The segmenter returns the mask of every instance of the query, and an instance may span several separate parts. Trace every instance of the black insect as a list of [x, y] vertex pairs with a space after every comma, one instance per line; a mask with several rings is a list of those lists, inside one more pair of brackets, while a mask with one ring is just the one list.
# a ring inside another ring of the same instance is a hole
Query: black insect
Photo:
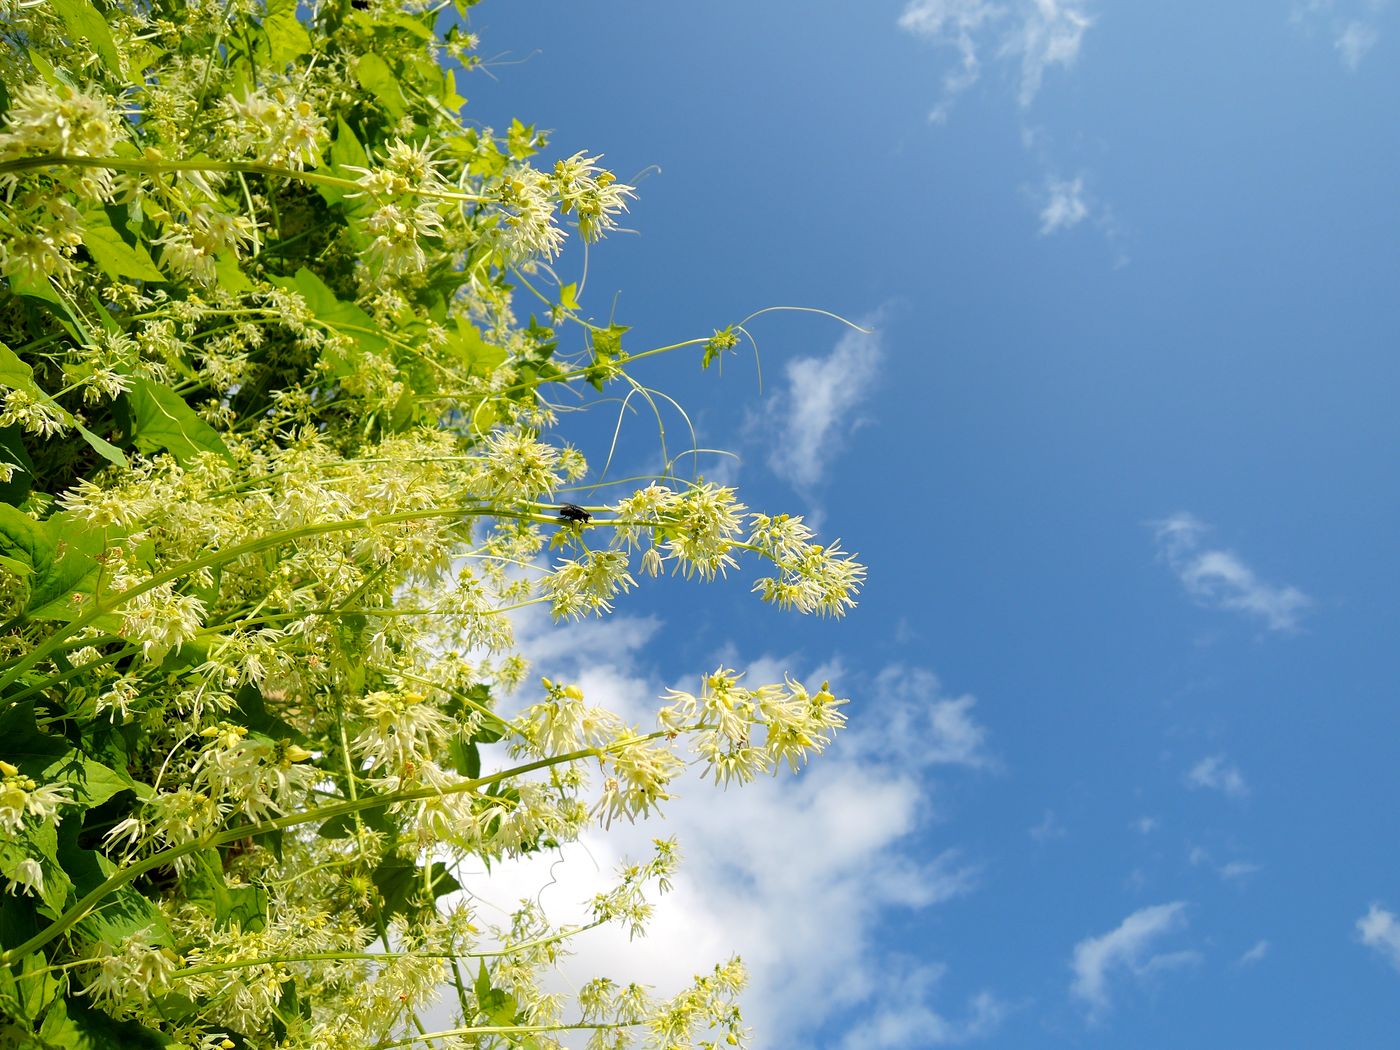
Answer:
[[583, 508], [571, 503], [565, 503], [558, 509], [558, 514], [561, 519], [567, 522], [585, 524], [591, 520], [591, 514]]
[[369, 0], [351, 0], [351, 6], [357, 10], [367, 10], [370, 6]]

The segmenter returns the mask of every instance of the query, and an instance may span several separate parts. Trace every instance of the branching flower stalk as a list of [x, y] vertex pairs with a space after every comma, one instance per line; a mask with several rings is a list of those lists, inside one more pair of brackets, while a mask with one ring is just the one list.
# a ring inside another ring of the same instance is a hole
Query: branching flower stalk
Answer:
[[[750, 317], [703, 336], [632, 351], [626, 326], [594, 320], [558, 272], [571, 234], [587, 246], [613, 230], [635, 194], [585, 152], [542, 165], [545, 136], [518, 120], [502, 133], [464, 121], [454, 78], [477, 65], [466, 0], [437, 6], [386, 1], [197, 0], [184, 4], [57, 0], [5, 5], [0, 47], [0, 942], [0, 1044], [216, 1048], [562, 1047], [574, 1032], [592, 1048], [742, 1045], [742, 963], [730, 959], [668, 997], [601, 976], [564, 995], [548, 976], [574, 945], [605, 924], [641, 933], [680, 863], [677, 844], [660, 838], [650, 859], [625, 863], [580, 921], [555, 924], [531, 901], [494, 925], [461, 890], [465, 872], [568, 845], [587, 830], [661, 814], [688, 767], [724, 786], [802, 768], [844, 725], [841, 698], [796, 680], [752, 685], [725, 667], [659, 699], [650, 725], [633, 725], [573, 684], [536, 676], [515, 642], [511, 613], [541, 605], [557, 622], [604, 615], [662, 572], [706, 582], [759, 567], [752, 591], [778, 608], [838, 617], [853, 607], [866, 570], [837, 543], [822, 544], [800, 518], [750, 511], [732, 488], [677, 476], [663, 432], [679, 405], [632, 374], [648, 357], [691, 353], [702, 368], [734, 351]], [[601, 481], [543, 392], [569, 390], [584, 409], [615, 389], [656, 412], [665, 470], [658, 477]], [[431, 1032], [422, 1017], [446, 990], [456, 1005], [452, 1026]]]

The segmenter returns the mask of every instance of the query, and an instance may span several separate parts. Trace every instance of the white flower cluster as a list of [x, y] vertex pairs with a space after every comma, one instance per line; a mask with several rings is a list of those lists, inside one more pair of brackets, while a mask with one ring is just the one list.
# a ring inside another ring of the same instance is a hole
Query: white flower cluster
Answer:
[[795, 773], [812, 753], [821, 753], [846, 721], [839, 709], [848, 701], [834, 697], [826, 681], [815, 694], [789, 677], [783, 685], [771, 684], [750, 690], [739, 683], [742, 676], [722, 667], [704, 677], [699, 695], [672, 689], [665, 698], [671, 702], [659, 712], [658, 721], [663, 728], [674, 731], [694, 727], [699, 730], [693, 747], [705, 766], [705, 773], [721, 784], [745, 783], [764, 773], [775, 773], [784, 762]]
[[595, 242], [616, 225], [616, 217], [627, 210], [627, 201], [636, 197], [634, 188], [617, 182], [614, 174], [597, 166], [600, 156], [590, 157], [580, 151], [567, 159], [556, 162], [553, 177], [561, 213], [575, 216], [580, 234], [586, 242]]
[[32, 778], [22, 774], [19, 768], [0, 759], [0, 829], [11, 835], [19, 834], [28, 819], [40, 824], [51, 820], [56, 826], [61, 820], [59, 806], [72, 802], [71, 789], [65, 785], [46, 784], [40, 785]]
[[324, 119], [311, 101], [297, 97], [283, 87], [269, 91], [260, 88], [251, 91], [241, 97], [227, 96], [221, 102], [229, 135], [223, 141], [231, 158], [251, 157], [266, 163], [298, 170], [317, 164], [328, 137]]
[[753, 588], [764, 600], [776, 604], [781, 608], [840, 617], [856, 604], [855, 597], [867, 576], [865, 567], [841, 549], [839, 540], [825, 546], [813, 543], [813, 534], [800, 517], [753, 515], [749, 544], [769, 558], [779, 568], [779, 575], [759, 580]]
[[[15, 92], [6, 111], [4, 131], [0, 131], [0, 163], [27, 157], [48, 156], [77, 157], [109, 157], [126, 137], [124, 124], [104, 93], [94, 87], [81, 89], [65, 84], [30, 83]], [[112, 177], [109, 169], [81, 167], [64, 168], [49, 167], [47, 176], [89, 200], [101, 200], [111, 195]], [[0, 176], [0, 186], [11, 199], [20, 176], [13, 172]]]

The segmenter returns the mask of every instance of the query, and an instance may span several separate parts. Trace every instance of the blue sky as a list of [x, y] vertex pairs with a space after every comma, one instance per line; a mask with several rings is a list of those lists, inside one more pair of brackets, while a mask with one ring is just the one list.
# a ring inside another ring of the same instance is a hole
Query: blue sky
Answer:
[[[1400, 244], [1400, 7], [1381, 0], [1156, 5], [1084, 0], [919, 0], [882, 3], [654, 5], [487, 0], [472, 12], [491, 70], [465, 79], [469, 119], [503, 128], [514, 115], [554, 131], [550, 154], [594, 151], [639, 191], [631, 226], [592, 251], [584, 307], [632, 326], [630, 350], [703, 334], [770, 304], [816, 305], [877, 326], [862, 338], [823, 318], [780, 313], [755, 320], [765, 375], [760, 397], [751, 357], [702, 374], [694, 360], [664, 360], [644, 376], [687, 406], [705, 446], [734, 448], [741, 464], [706, 463], [755, 506], [810, 514], [872, 568], [862, 607], [835, 625], [781, 615], [751, 599], [742, 579], [709, 589], [669, 581], [645, 588], [610, 621], [563, 630], [525, 625], [541, 673], [573, 673], [594, 698], [632, 711], [718, 662], [832, 677], [853, 700], [850, 735], [803, 776], [724, 795], [696, 784], [671, 812], [691, 864], [647, 942], [587, 946], [577, 965], [667, 983], [738, 947], [755, 970], [749, 1009], [758, 1047], [1376, 1047], [1400, 1031], [1400, 870], [1395, 538]], [[583, 898], [595, 862], [664, 828], [648, 827], [589, 843], [592, 855], [549, 891], [561, 908]], [[637, 416], [625, 470], [647, 466], [656, 432]]]

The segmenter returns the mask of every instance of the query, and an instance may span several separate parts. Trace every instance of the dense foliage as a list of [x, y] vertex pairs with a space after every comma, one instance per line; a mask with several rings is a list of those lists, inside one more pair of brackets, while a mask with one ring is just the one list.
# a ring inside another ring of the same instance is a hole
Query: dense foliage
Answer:
[[[743, 968], [731, 960], [670, 999], [600, 977], [566, 997], [541, 983], [581, 927], [555, 928], [529, 903], [503, 929], [472, 913], [453, 872], [570, 841], [589, 825], [652, 813], [689, 761], [724, 784], [799, 765], [843, 723], [837, 698], [794, 681], [752, 687], [726, 668], [703, 676], [697, 692], [662, 697], [653, 726], [633, 727], [568, 684], [530, 678], [507, 614], [538, 602], [559, 619], [602, 614], [643, 575], [671, 572], [712, 580], [748, 559], [765, 568], [753, 590], [779, 606], [837, 616], [852, 604], [864, 570], [835, 546], [820, 547], [798, 517], [749, 514], [731, 489], [662, 472], [608, 503], [555, 421], [559, 398], [617, 387], [649, 396], [627, 367], [648, 353], [693, 353], [697, 369], [737, 345], [741, 325], [633, 354], [620, 324], [594, 325], [552, 267], [568, 230], [591, 243], [613, 226], [633, 192], [584, 154], [535, 167], [544, 137], [518, 121], [503, 136], [463, 121], [453, 76], [475, 65], [465, 2], [443, 9], [373, 0], [0, 1], [0, 888], [0, 1047], [547, 1047], [580, 1029], [598, 1046], [733, 1044], [745, 1038], [735, 1003]], [[593, 922], [639, 926], [676, 865], [676, 846], [665, 840], [593, 902]], [[442, 993], [458, 1017], [450, 1031], [427, 1032], [420, 1014]]]

